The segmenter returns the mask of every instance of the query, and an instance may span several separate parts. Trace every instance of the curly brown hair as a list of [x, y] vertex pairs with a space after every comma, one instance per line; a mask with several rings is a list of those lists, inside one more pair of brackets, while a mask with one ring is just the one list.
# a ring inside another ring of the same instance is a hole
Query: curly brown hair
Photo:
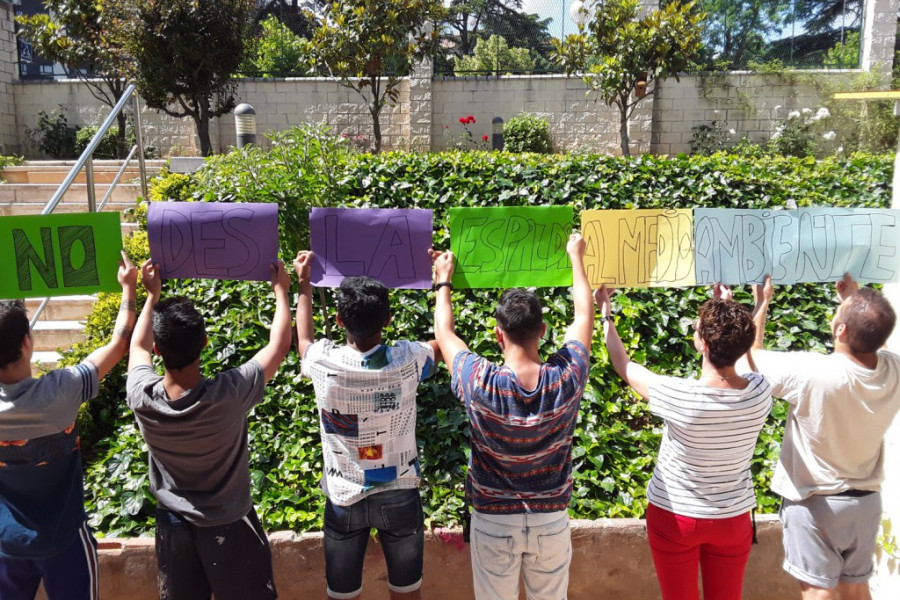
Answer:
[[700, 307], [697, 331], [709, 350], [709, 360], [717, 368], [732, 366], [743, 355], [748, 352], [753, 343], [756, 331], [751, 312], [748, 308], [734, 301], [712, 299], [707, 301]]

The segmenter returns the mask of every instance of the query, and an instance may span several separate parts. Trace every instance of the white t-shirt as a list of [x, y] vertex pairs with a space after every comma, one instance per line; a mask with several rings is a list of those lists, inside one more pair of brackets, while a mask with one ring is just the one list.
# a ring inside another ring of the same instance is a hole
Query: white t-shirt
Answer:
[[874, 370], [864, 368], [842, 353], [785, 352], [755, 351], [753, 357], [759, 370], [772, 381], [774, 395], [790, 402], [791, 408], [786, 425], [781, 454], [773, 479], [772, 490], [790, 500], [798, 501], [815, 494], [833, 494], [850, 489], [879, 491], [883, 476], [883, 438], [900, 406], [900, 356], [883, 350], [878, 353], [879, 361]]
[[331, 502], [343, 506], [350, 505], [370, 494], [387, 490], [416, 488], [419, 482], [420, 470], [415, 436], [416, 414], [416, 392], [419, 382], [430, 375], [434, 366], [434, 352], [427, 343], [400, 341], [391, 346], [379, 345], [363, 354], [347, 346], [334, 344], [331, 340], [321, 340], [308, 347], [302, 362], [302, 375], [312, 378], [320, 417], [324, 468], [322, 487]]
[[649, 409], [665, 421], [661, 445], [655, 469], [647, 490], [648, 500], [655, 506], [682, 516], [713, 519], [729, 518], [749, 512], [756, 504], [750, 466], [759, 433], [771, 409], [772, 395], [770, 383], [757, 373], [743, 375], [750, 384], [743, 390], [713, 388], [692, 380], [661, 376], [654, 378], [649, 387]]

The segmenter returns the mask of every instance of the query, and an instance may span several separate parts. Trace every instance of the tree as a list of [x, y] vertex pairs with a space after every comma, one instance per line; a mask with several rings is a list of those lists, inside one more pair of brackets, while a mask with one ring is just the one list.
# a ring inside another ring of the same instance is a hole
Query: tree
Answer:
[[431, 24], [440, 22], [444, 13], [441, 0], [335, 0], [326, 9], [320, 26], [311, 39], [312, 51], [318, 63], [325, 66], [331, 76], [344, 86], [354, 90], [362, 97], [373, 120], [374, 152], [380, 152], [382, 145], [380, 114], [385, 105], [397, 103], [401, 79], [409, 73], [412, 64], [432, 56], [438, 45], [438, 34]]
[[462, 76], [475, 74], [517, 72], [515, 73], [531, 72], [535, 67], [535, 62], [526, 48], [510, 48], [504, 38], [498, 35], [493, 35], [488, 39], [479, 39], [475, 47], [473, 55], [460, 58], [455, 56], [455, 73]]
[[300, 36], [292, 32], [287, 25], [271, 14], [260, 23], [260, 34], [248, 40], [245, 58], [240, 68], [240, 72], [245, 76], [258, 77], [276, 77], [295, 74], [305, 70], [305, 65], [308, 61], [306, 53], [308, 49], [307, 42]]
[[563, 41], [554, 40], [555, 51], [554, 56], [569, 75], [579, 72], [590, 93], [595, 92], [609, 106], [616, 105], [620, 114], [620, 136], [622, 155], [630, 156], [628, 124], [630, 117], [639, 102], [655, 93], [657, 82], [673, 76], [678, 81], [678, 73], [684, 70], [700, 49], [702, 13], [694, 10], [694, 2], [685, 3], [673, 2], [638, 19], [639, 0], [592, 0], [593, 9], [587, 24], [579, 26], [579, 33], [570, 35]]
[[551, 19], [540, 19], [539, 15], [522, 13], [523, 0], [450, 0], [444, 25], [454, 32], [449, 38], [454, 47], [453, 54], [460, 58], [472, 54], [475, 45], [479, 39], [487, 39], [490, 35], [497, 34], [503, 36], [510, 45], [536, 51], [541, 56], [548, 56], [550, 49], [550, 35], [547, 29]]
[[133, 60], [131, 74], [148, 106], [179, 118], [187, 116], [194, 120], [203, 156], [208, 156], [212, 150], [209, 134], [210, 119], [229, 113], [235, 106], [235, 81], [232, 77], [238, 70], [245, 52], [245, 43], [256, 5], [256, 0], [129, 0], [131, 12], [124, 42], [126, 50]]
[[[17, 17], [16, 22], [21, 26], [18, 36], [31, 42], [39, 53], [47, 59], [62, 64], [69, 76], [78, 78], [86, 84], [89, 91], [96, 99], [112, 108], [119, 102], [127, 86], [126, 77], [126, 67], [119, 49], [121, 16], [117, 9], [121, 5], [113, 0], [43, 0], [48, 13]], [[126, 137], [127, 115], [122, 110], [117, 117], [118, 130], [116, 134], [117, 157], [124, 158], [128, 152]]]

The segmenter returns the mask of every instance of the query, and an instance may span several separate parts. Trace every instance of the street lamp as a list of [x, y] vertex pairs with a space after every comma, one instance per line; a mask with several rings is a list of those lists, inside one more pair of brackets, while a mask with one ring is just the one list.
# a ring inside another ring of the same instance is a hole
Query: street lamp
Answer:
[[235, 108], [236, 144], [239, 149], [249, 144], [255, 144], [257, 131], [256, 122], [256, 111], [250, 104], [242, 103]]
[[590, 19], [590, 15], [587, 7], [582, 0], [576, 0], [571, 6], [569, 12], [569, 16], [574, 23], [579, 26], [580, 30]]

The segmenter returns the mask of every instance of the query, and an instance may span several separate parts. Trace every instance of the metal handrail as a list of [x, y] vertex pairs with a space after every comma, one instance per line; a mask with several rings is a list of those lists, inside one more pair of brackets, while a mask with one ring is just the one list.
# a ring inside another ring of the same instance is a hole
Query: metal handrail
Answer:
[[[45, 215], [52, 213], [72, 184], [80, 171], [84, 167], [87, 182], [88, 212], [99, 212], [104, 207], [125, 170], [136, 153], [138, 157], [142, 196], [147, 197], [147, 183], [141, 121], [139, 97], [134, 94], [135, 128], [135, 144], [130, 151], [109, 187], [98, 208], [96, 204], [96, 193], [93, 172], [93, 154], [116, 119], [134, 93], [136, 87], [130, 83], [120, 98], [83, 152], [40, 214]], [[34, 327], [50, 300], [50, 296], [43, 299], [30, 321], [30, 328]]]

